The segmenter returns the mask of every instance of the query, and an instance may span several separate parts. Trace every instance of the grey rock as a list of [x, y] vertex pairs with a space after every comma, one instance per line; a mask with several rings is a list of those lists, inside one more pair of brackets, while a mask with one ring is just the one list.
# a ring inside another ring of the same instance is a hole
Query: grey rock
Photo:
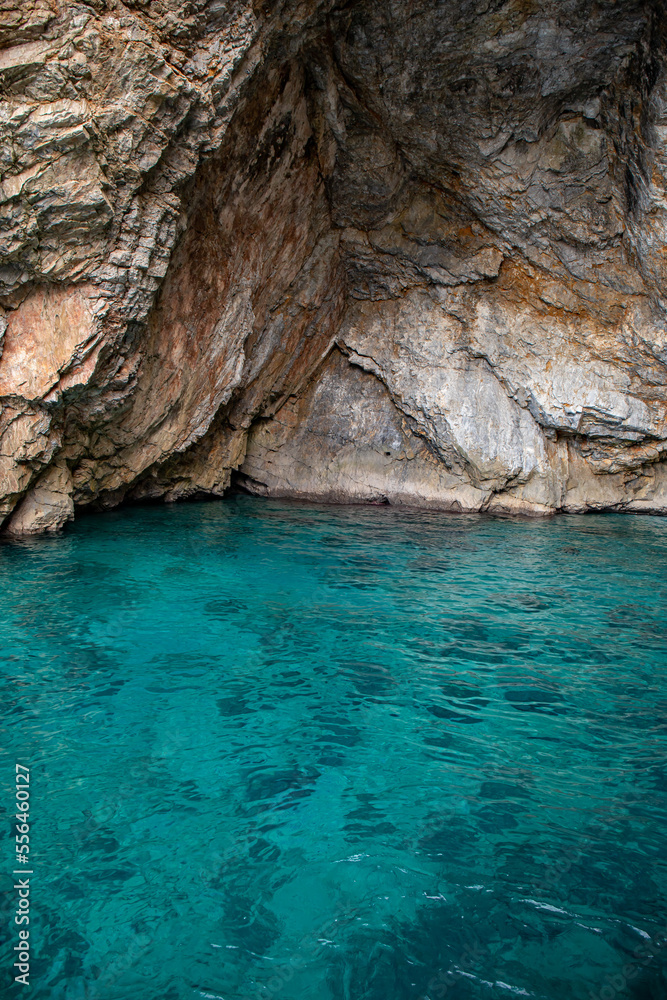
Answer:
[[19, 536], [57, 531], [74, 516], [74, 507], [72, 496], [71, 476], [66, 466], [54, 464], [43, 473], [20, 502], [9, 519], [5, 532], [10, 536]]

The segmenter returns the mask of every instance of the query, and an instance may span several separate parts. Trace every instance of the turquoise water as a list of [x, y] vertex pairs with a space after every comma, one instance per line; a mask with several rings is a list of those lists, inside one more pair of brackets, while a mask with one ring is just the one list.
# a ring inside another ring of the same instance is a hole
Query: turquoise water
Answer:
[[11, 983], [13, 824], [14, 761], [31, 766], [32, 930], [31, 997], [71, 1000], [396, 1000], [534, 997], [658, 1000], [667, 996], [667, 760], [667, 519], [613, 515], [528, 521], [279, 503], [240, 497], [218, 502], [126, 510], [81, 519], [61, 537], [0, 545], [3, 835], [2, 996], [29, 995]]

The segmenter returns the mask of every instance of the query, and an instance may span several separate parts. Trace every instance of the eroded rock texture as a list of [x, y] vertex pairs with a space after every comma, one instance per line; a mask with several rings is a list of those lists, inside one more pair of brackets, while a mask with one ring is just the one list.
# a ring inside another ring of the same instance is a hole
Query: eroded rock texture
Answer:
[[127, 499], [222, 494], [232, 479], [259, 494], [536, 513], [594, 508], [665, 511], [667, 504], [667, 13], [662, 2], [569, 0], [320, 0], [63, 3], [59, 0], [0, 0], [0, 170], [0, 344], [0, 518], [7, 533], [54, 530], [83, 505], [109, 506]]

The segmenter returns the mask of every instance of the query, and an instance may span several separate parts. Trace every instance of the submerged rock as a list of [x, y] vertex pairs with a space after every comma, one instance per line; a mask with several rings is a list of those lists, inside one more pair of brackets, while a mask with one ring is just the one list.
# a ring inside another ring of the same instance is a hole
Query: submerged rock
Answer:
[[0, 519], [11, 534], [55, 529], [83, 505], [112, 506], [128, 499], [221, 495], [235, 474], [243, 488], [258, 494], [528, 513], [610, 508], [667, 511], [667, 211], [667, 22], [664, 3], [635, 0], [596, 5], [583, 0], [422, 2], [310, 0], [69, 4], [34, 1], [0, 14], [0, 125], [4, 141], [0, 150]]

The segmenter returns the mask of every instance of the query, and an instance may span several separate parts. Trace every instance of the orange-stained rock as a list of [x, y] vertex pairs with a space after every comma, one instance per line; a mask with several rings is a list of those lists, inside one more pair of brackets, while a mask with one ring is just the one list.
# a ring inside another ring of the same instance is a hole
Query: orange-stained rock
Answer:
[[89, 286], [40, 286], [30, 293], [20, 306], [9, 314], [0, 363], [0, 396], [19, 396], [29, 400], [49, 399], [58, 389], [59, 384], [64, 377], [68, 386], [76, 383], [78, 370], [80, 382], [84, 382], [89, 371], [84, 366], [95, 345], [96, 325], [90, 298], [94, 290]]

